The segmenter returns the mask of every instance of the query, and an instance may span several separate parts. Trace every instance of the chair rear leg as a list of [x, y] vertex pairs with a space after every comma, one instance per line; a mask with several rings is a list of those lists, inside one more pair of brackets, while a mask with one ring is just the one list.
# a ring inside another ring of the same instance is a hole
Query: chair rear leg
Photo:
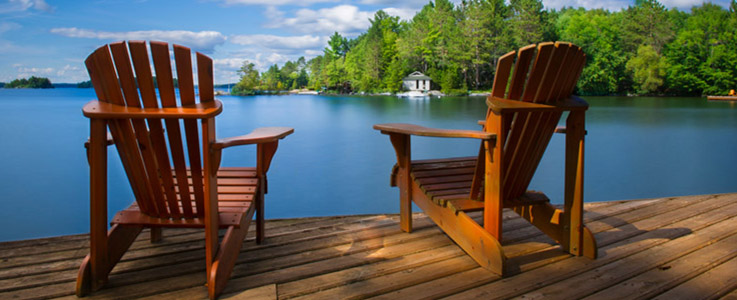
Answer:
[[259, 191], [256, 196], [254, 200], [255, 200], [256, 218], [256, 240], [257, 244], [261, 244], [265, 238], [264, 209], [265, 179], [259, 187]]
[[151, 228], [150, 229], [150, 242], [152, 243], [156, 243], [162, 240], [162, 228], [160, 227], [153, 227]]

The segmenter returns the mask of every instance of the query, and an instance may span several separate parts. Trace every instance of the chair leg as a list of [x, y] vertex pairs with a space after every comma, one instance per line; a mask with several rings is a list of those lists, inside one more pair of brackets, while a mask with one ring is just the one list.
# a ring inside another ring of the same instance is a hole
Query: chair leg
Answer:
[[397, 182], [400, 192], [400, 229], [409, 233], [412, 231], [412, 180], [410, 175], [411, 165], [411, 147], [410, 138], [408, 135], [400, 134], [391, 134], [390, 139], [396, 153], [398, 163]]
[[233, 227], [229, 227], [221, 243], [217, 254], [212, 266], [211, 271], [208, 277], [208, 294], [210, 299], [215, 299], [224, 289], [230, 277], [247, 231], [247, 225], [237, 229]]
[[156, 243], [162, 240], [162, 228], [160, 227], [153, 227], [151, 228], [150, 229], [150, 242], [152, 243]]
[[256, 240], [257, 244], [261, 244], [265, 238], [264, 217], [265, 219], [264, 212], [264, 205], [265, 207], [264, 201], [265, 179], [259, 187], [260, 191], [257, 194], [255, 201], [256, 217]]
[[[80, 297], [100, 289], [107, 281], [108, 276], [110, 272], [133, 242], [142, 230], [143, 226], [130, 226], [115, 224], [108, 232], [106, 240], [104, 242], [107, 250], [101, 259], [96, 259], [97, 254], [93, 252], [86, 256], [82, 263], [78, 272], [76, 287], [76, 294]], [[94, 267], [95, 261], [99, 261], [102, 265]], [[93, 274], [92, 269], [98, 269], [97, 274]]]

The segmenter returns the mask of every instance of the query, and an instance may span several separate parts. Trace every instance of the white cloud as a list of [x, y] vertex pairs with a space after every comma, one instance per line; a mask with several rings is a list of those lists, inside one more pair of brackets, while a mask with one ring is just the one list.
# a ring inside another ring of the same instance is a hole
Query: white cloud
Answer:
[[17, 66], [16, 69], [19, 75], [19, 77], [25, 77], [41, 75], [45, 76], [54, 74], [56, 70], [54, 68], [46, 67], [48, 68], [29, 67], [21, 66]]
[[383, 11], [392, 16], [397, 16], [401, 19], [405, 20], [410, 21], [420, 9], [421, 8], [399, 8], [387, 7], [389, 8], [384, 8]]
[[260, 71], [265, 71], [271, 66], [276, 64], [281, 66], [288, 61], [294, 61], [303, 56], [307, 59], [322, 54], [322, 50], [327, 43], [328, 36], [305, 35], [297, 36], [282, 36], [257, 34], [255, 35], [238, 35], [229, 37], [228, 41], [244, 47], [230, 53], [234, 57], [214, 60], [216, 69], [222, 69], [223, 73], [227, 70], [232, 70], [233, 75], [239, 69], [246, 60], [254, 64], [256, 69]]
[[10, 0], [6, 3], [0, 5], [0, 13], [6, 13], [26, 11], [32, 9], [42, 11], [49, 12], [53, 11], [53, 7], [49, 5], [43, 0]]
[[633, 5], [633, 1], [627, 0], [558, 0], [544, 0], [543, 3], [545, 8], [552, 9], [560, 9], [564, 7], [575, 7], [573, 8], [583, 7], [587, 9], [605, 9], [611, 11], [618, 11], [630, 5]]
[[12, 68], [16, 69], [14, 74], [8, 74], [4, 76], [7, 80], [11, 80], [19, 78], [27, 78], [32, 76], [49, 78], [52, 83], [74, 83], [89, 80], [86, 70], [79, 66], [72, 65], [68, 64], [60, 68], [48, 67], [32, 67], [21, 64], [13, 64]]
[[[403, 7], [421, 8], [422, 7], [430, 2], [429, 0], [407, 0], [403, 1], [387, 0], [361, 0], [360, 2], [361, 4], [376, 5], [400, 5]], [[453, 2], [461, 2], [459, 1], [450, 1]]]
[[271, 49], [292, 49], [315, 48], [319, 48], [324, 47], [328, 39], [325, 35], [324, 37], [310, 35], [296, 36], [282, 36], [257, 34], [255, 35], [238, 35], [230, 37], [229, 40], [233, 43], [241, 45], [255, 45]]
[[[587, 9], [605, 9], [614, 12], [619, 11], [628, 7], [635, 5], [635, 1], [631, 0], [560, 0], [543, 0], [544, 8], [553, 9], [559, 9], [563, 7], [575, 7], [573, 8], [583, 7]], [[683, 11], [689, 11], [694, 6], [699, 6], [703, 4], [703, 0], [657, 0], [667, 8], [670, 9], [676, 8]], [[716, 0], [711, 2], [726, 8], [729, 7], [729, 0]]]
[[150, 30], [146, 31], [110, 32], [81, 29], [73, 27], [69, 28], [53, 28], [50, 32], [68, 37], [81, 38], [87, 38], [113, 40], [160, 40], [185, 45], [199, 51], [210, 53], [214, 52], [215, 46], [221, 45], [226, 42], [226, 37], [219, 32], [213, 31], [202, 31], [198, 32], [177, 30], [173, 31]]
[[366, 30], [370, 24], [369, 19], [373, 17], [374, 12], [360, 11], [358, 7], [351, 5], [340, 5], [330, 8], [324, 8], [316, 10], [308, 9], [299, 9], [292, 18], [272, 18], [272, 22], [266, 26], [276, 28], [286, 28], [297, 32], [308, 33], [322, 33], [329, 34], [337, 31], [346, 35], [355, 35]]
[[[689, 11], [694, 6], [699, 6], [703, 5], [706, 1], [700, 0], [660, 0], [658, 1], [667, 8], [677, 8], [683, 11]], [[714, 4], [719, 5], [723, 7], [728, 9], [730, 5], [730, 0], [715, 0], [713, 1], [707, 1]]]
[[243, 64], [243, 62], [247, 59], [235, 58], [226, 58], [224, 59], [213, 59], [213, 63], [214, 67], [219, 67], [235, 69], [239, 69]]
[[63, 78], [64, 78], [70, 75], [77, 74], [84, 71], [81, 67], [77, 66], [73, 66], [68, 64], [62, 68], [58, 70], [56, 70], [56, 76]]
[[233, 83], [239, 81], [239, 76], [237, 72], [240, 68], [246, 59], [238, 58], [225, 58], [223, 59], [213, 59], [214, 76], [215, 78], [216, 84], [225, 83]]
[[10, 22], [0, 22], [0, 34], [1, 34], [8, 31], [20, 29], [22, 26], [16, 23]]
[[224, 0], [223, 2], [228, 5], [267, 5], [271, 6], [278, 5], [276, 6], [287, 5], [293, 5], [306, 6], [318, 3], [338, 2], [338, 0]]

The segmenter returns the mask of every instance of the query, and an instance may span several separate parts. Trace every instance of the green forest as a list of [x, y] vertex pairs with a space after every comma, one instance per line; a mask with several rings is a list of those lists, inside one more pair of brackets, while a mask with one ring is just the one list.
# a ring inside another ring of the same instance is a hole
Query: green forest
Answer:
[[257, 92], [303, 88], [335, 93], [363, 92], [372, 93], [401, 91], [401, 78], [416, 70], [432, 77], [433, 87], [447, 94], [464, 94], [470, 91], [483, 91], [491, 88], [497, 57], [526, 45], [543, 41], [567, 41], [580, 46], [587, 55], [587, 63], [578, 82], [577, 93], [581, 95], [680, 95], [685, 96], [722, 95], [737, 87], [737, 0], [732, 0], [729, 9], [707, 2], [686, 12], [667, 8], [655, 0], [637, 0], [634, 5], [616, 12], [601, 9], [567, 8], [556, 10], [543, 9], [541, 0], [480, 0], [471, 0], [455, 5], [447, 0], [437, 0], [426, 5], [409, 21], [403, 21], [382, 11], [375, 13], [366, 32], [353, 39], [349, 39], [336, 32], [330, 39], [321, 55], [307, 61], [303, 58], [285, 63], [282, 67], [275, 65], [260, 73], [251, 62], [245, 61], [239, 72], [241, 79], [232, 90], [234, 94], [252, 94]]
[[32, 76], [28, 78], [29, 79], [24, 78], [12, 80], [12, 81], [3, 85], [4, 88], [54, 88], [54, 87], [49, 79], [44, 77], [38, 77]]

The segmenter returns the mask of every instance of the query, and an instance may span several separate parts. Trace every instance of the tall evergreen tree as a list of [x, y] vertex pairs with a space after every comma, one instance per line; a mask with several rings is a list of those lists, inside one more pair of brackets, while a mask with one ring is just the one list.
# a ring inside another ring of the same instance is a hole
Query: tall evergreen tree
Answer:
[[660, 55], [664, 45], [670, 41], [674, 36], [673, 25], [664, 6], [656, 0], [636, 0], [636, 5], [628, 7], [622, 19], [623, 37], [622, 41], [625, 51], [629, 53], [634, 54], [641, 45], [647, 45], [651, 46]]
[[537, 43], [542, 41], [544, 31], [543, 26], [544, 22], [543, 17], [543, 5], [541, 0], [510, 0], [510, 5], [512, 13], [510, 21], [510, 25], [512, 29], [512, 34], [514, 41], [514, 47], [516, 48], [530, 44]]

